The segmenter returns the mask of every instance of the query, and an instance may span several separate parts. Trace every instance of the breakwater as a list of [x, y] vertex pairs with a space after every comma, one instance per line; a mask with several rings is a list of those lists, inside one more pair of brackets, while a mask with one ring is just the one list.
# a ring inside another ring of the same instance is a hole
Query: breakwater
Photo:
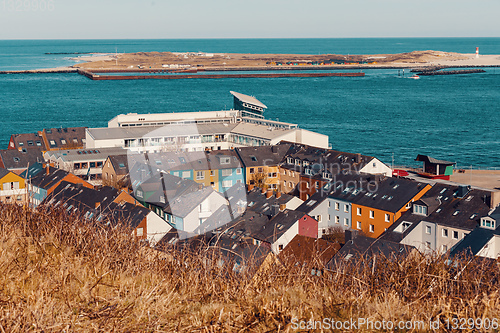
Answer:
[[447, 75], [467, 74], [478, 73], [482, 73], [486, 72], [485, 70], [481, 69], [466, 69], [462, 70], [454, 70], [444, 71], [440, 70], [434, 71], [436, 70], [418, 72], [418, 74], [416, 75], [422, 76], [426, 76]]
[[78, 73], [93, 80], [133, 80], [156, 79], [210, 79], [233, 78], [285, 78], [289, 77], [293, 78], [308, 77], [362, 77], [366, 74], [362, 72], [348, 73], [313, 73], [309, 72], [305, 73], [259, 73], [237, 74], [202, 74], [198, 75], [180, 74], [154, 75], [139, 75], [135, 74], [131, 75], [106, 75], [96, 74], [88, 71], [78, 70]]

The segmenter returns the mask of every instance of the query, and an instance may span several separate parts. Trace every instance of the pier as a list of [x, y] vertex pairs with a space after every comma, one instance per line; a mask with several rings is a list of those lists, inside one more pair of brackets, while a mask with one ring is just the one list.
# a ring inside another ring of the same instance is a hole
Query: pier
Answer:
[[348, 73], [313, 73], [309, 72], [305, 73], [259, 73], [237, 74], [202, 74], [198, 75], [182, 74], [147, 75], [141, 75], [137, 74], [131, 75], [103, 75], [97, 74], [87, 71], [79, 70], [78, 73], [91, 79], [92, 80], [132, 80], [155, 79], [211, 79], [234, 78], [280, 78], [295, 77], [293, 78], [302, 77], [362, 77], [366, 74], [362, 72]]

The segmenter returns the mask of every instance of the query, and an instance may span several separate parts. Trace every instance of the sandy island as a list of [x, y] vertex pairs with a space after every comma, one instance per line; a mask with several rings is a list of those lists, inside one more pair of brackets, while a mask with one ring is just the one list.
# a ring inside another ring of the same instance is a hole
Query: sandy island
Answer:
[[265, 54], [206, 53], [200, 52], [189, 52], [185, 53], [171, 52], [148, 52], [113, 54], [103, 54], [74, 58], [72, 60], [87, 61], [73, 65], [72, 67], [91, 71], [103, 69], [109, 70], [116, 69], [124, 70], [129, 69], [140, 69], [203, 68], [207, 70], [217, 69], [236, 70], [243, 68], [250, 69], [296, 68], [300, 67], [317, 68], [334, 68], [338, 69], [345, 68], [417, 68], [437, 66], [442, 67], [500, 67], [500, 55], [480, 55], [477, 59], [475, 54], [465, 54], [436, 51], [415, 51], [401, 54], [347, 55], [325, 54], [321, 55]]

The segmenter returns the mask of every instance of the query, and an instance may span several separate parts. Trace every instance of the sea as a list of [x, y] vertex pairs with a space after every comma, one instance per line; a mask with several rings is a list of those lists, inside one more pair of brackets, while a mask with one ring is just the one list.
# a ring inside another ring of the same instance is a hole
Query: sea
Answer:
[[[203, 111], [230, 109], [232, 104], [231, 90], [254, 96], [268, 107], [265, 113], [266, 118], [298, 124], [302, 128], [328, 135], [333, 149], [374, 156], [388, 164], [412, 166], [420, 164], [414, 160], [418, 154], [425, 154], [439, 159], [453, 161], [463, 168], [500, 168], [500, 68], [488, 68], [485, 73], [460, 75], [422, 77], [418, 80], [408, 79], [409, 69], [403, 77], [401, 70], [364, 70], [365, 77], [283, 78], [235, 78], [215, 79], [94, 81], [77, 74], [0, 74], [0, 149], [6, 149], [11, 134], [33, 132], [46, 128], [83, 126], [92, 127], [105, 127], [111, 118], [121, 113], [153, 113]], [[347, 38], [343, 39], [223, 39], [103, 40], [0, 40], [0, 71], [48, 68], [72, 65], [92, 54], [103, 53], [147, 52], [152, 51], [273, 54], [278, 53], [301, 54], [389, 54], [425, 50], [466, 53], [474, 53], [478, 46], [481, 54], [500, 55], [500, 38]]]

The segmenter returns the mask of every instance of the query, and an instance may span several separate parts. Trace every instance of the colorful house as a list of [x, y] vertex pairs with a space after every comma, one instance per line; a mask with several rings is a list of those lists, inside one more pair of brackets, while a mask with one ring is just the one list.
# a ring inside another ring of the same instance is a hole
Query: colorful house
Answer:
[[0, 168], [0, 202], [9, 203], [16, 203], [21, 204], [25, 203], [27, 199], [26, 194], [25, 180], [18, 175], [4, 168]]

